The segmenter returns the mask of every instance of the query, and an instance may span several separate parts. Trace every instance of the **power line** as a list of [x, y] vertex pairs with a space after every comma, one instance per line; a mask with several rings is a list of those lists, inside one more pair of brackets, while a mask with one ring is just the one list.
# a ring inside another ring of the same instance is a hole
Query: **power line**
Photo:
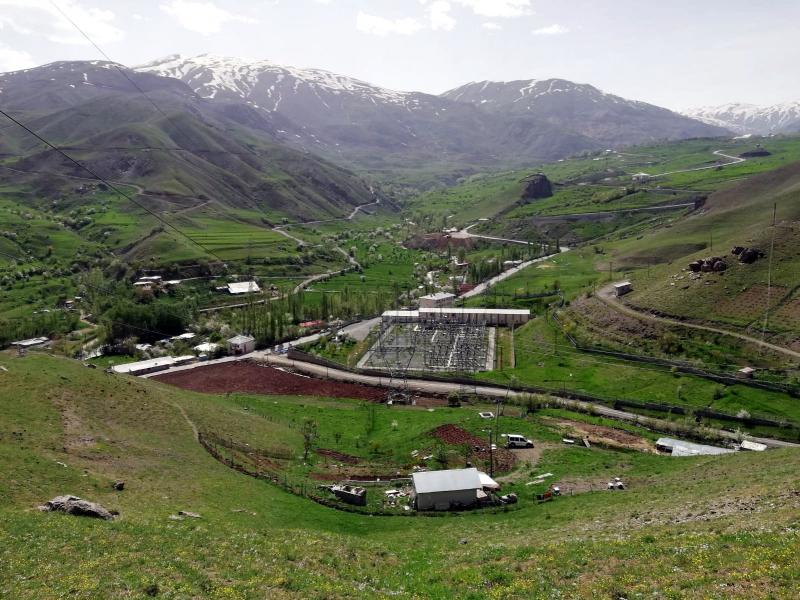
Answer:
[[115, 192], [155, 218], [164, 225], [202, 250], [224, 264], [226, 262], [220, 256], [197, 241], [192, 238], [181, 230], [164, 219], [156, 212], [148, 208], [115, 186], [86, 166], [69, 155], [58, 147], [48, 141], [24, 124], [19, 121], [0, 108], [0, 114], [1, 114], [44, 144], [56, 152], [81, 169], [87, 172], [95, 179], [103, 183]]
[[166, 118], [169, 118], [153, 100], [143, 91], [139, 85], [122, 70], [118, 64], [114, 61], [77, 25], [60, 7], [54, 0], [50, 0], [50, 4], [103, 56], [110, 62], [115, 69], [148, 100], [159, 113]]

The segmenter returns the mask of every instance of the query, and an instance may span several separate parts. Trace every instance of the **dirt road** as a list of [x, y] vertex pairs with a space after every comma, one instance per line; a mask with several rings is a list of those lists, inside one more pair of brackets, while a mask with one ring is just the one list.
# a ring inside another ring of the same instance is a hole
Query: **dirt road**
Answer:
[[614, 293], [613, 284], [609, 284], [597, 291], [597, 297], [613, 309], [629, 316], [654, 322], [728, 335], [760, 346], [796, 359], [800, 359], [800, 353], [744, 334], [717, 327], [685, 322], [673, 319], [657, 316], [637, 310], [621, 302]]
[[[299, 361], [292, 360], [282, 355], [264, 355], [263, 360], [269, 364], [286, 367], [318, 377], [382, 387], [402, 387], [413, 391], [445, 395], [451, 392], [462, 392], [466, 390], [488, 398], [503, 398], [507, 397], [520, 398], [528, 394], [508, 390], [504, 388], [485, 385], [465, 386], [461, 384], [433, 381], [422, 379], [395, 380], [386, 377], [371, 375], [364, 375]], [[649, 421], [661, 422], [666, 427], [670, 422], [648, 418], [632, 413], [611, 408], [603, 405], [554, 397], [553, 401], [588, 411], [592, 410], [599, 415], [636, 424]], [[799, 444], [769, 438], [750, 437], [746, 438], [774, 448], [790, 447], [800, 448]], [[720, 437], [738, 441], [737, 434], [720, 430], [714, 430]]]

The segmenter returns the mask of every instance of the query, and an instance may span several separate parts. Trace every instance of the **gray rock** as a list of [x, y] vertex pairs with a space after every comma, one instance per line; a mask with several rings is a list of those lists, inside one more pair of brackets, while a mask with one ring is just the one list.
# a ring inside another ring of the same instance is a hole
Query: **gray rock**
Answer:
[[76, 516], [83, 516], [108, 520], [114, 520], [114, 514], [99, 504], [84, 500], [76, 496], [68, 495], [63, 496], [58, 496], [47, 502], [38, 509], [44, 512], [62, 512]]

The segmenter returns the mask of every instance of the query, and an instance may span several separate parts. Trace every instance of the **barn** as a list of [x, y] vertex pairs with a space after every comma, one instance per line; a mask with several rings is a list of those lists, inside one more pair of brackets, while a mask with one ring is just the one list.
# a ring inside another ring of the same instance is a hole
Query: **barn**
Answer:
[[473, 507], [478, 503], [478, 492], [482, 491], [483, 485], [478, 470], [473, 468], [413, 473], [412, 477], [415, 495], [414, 503], [417, 509], [421, 511], [435, 510], [439, 511]]

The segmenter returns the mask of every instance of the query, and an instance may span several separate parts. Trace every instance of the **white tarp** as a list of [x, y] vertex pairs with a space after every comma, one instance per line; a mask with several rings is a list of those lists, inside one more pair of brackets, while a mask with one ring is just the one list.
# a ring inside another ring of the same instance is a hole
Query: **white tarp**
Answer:
[[495, 489], [499, 489], [500, 485], [487, 474], [479, 471], [478, 473], [480, 480], [482, 488]]

